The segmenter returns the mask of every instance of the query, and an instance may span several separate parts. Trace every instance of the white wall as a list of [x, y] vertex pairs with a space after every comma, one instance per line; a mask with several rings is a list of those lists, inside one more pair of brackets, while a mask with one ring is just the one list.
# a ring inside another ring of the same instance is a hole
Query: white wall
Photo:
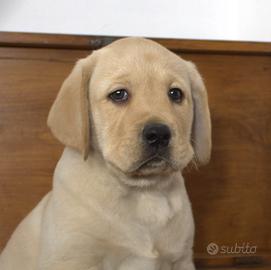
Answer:
[[271, 0], [266, 0], [0, 0], [0, 31], [38, 32], [45, 33], [57, 33], [101, 35], [165, 37], [195, 39], [234, 40], [261, 41], [271, 41]]

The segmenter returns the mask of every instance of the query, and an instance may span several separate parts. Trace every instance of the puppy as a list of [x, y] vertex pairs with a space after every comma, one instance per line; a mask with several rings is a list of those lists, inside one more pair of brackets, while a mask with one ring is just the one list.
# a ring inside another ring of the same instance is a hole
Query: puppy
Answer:
[[143, 269], [154, 270], [193, 270], [192, 253], [194, 226], [190, 204], [181, 172], [193, 159], [200, 165], [209, 162], [211, 147], [211, 125], [206, 91], [201, 77], [193, 64], [181, 58], [155, 42], [139, 38], [125, 38], [114, 42], [107, 46], [78, 61], [71, 73], [65, 81], [49, 113], [48, 124], [56, 138], [66, 146], [54, 172], [53, 188], [21, 223], [13, 234], [0, 258], [0, 270], [138, 270]]

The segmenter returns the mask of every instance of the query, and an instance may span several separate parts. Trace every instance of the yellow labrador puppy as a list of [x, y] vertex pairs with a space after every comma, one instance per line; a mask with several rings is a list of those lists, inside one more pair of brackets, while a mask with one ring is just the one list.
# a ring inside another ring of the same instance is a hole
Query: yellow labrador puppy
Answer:
[[193, 270], [192, 253], [194, 227], [191, 209], [181, 172], [192, 159], [202, 165], [209, 161], [211, 146], [211, 129], [207, 95], [202, 79], [193, 64], [182, 59], [155, 42], [139, 38], [126, 38], [114, 42], [110, 45], [94, 52], [86, 58], [78, 61], [71, 73], [65, 81], [49, 113], [48, 124], [56, 138], [66, 146], [62, 156], [55, 170], [53, 188], [17, 228], [0, 257], [0, 270], [138, 270], [142, 269], [151, 270]]

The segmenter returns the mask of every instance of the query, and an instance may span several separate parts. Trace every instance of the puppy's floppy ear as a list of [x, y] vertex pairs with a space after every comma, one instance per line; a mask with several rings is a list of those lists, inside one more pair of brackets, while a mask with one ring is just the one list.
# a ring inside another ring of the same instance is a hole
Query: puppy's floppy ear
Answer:
[[55, 137], [65, 145], [73, 148], [81, 152], [85, 159], [87, 158], [89, 149], [90, 133], [89, 111], [88, 88], [90, 77], [95, 64], [95, 58], [93, 54], [86, 58], [78, 61], [69, 76], [65, 80], [51, 108], [48, 116], [47, 123]]
[[192, 144], [194, 148], [196, 159], [201, 166], [209, 162], [211, 153], [211, 122], [209, 109], [207, 92], [202, 78], [197, 70], [196, 66], [192, 62], [187, 62], [188, 66], [192, 95], [194, 111], [194, 115], [193, 122], [191, 138]]

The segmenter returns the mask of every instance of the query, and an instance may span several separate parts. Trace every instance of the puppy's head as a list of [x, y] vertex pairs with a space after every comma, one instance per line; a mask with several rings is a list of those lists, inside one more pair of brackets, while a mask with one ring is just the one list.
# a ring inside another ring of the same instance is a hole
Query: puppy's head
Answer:
[[127, 38], [116, 41], [85, 58], [78, 61], [70, 75], [65, 81], [49, 113], [48, 124], [55, 136], [64, 144], [74, 148], [81, 152], [85, 158], [93, 151], [100, 153], [106, 163], [125, 174], [133, 177], [142, 176], [146, 177], [161, 174], [169, 174], [177, 170], [182, 170], [194, 157], [199, 164], [207, 163], [210, 157], [211, 145], [211, 128], [207, 94], [201, 77], [193, 64], [182, 59], [165, 48], [152, 41], [139, 38]]

